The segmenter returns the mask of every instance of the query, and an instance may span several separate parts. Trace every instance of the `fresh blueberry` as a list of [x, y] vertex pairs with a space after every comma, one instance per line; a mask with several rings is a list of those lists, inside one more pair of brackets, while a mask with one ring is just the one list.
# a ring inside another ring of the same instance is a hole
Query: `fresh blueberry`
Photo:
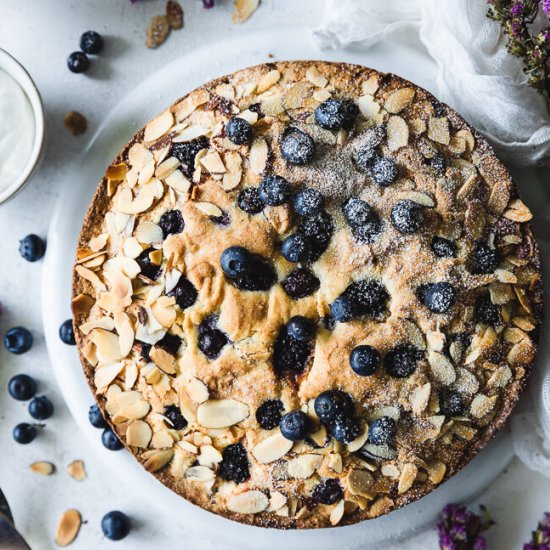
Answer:
[[7, 331], [4, 336], [4, 344], [7, 350], [12, 353], [17, 355], [25, 353], [31, 349], [33, 342], [33, 337], [29, 330], [23, 327], [14, 327]]
[[16, 442], [22, 444], [28, 444], [32, 442], [35, 438], [37, 434], [37, 430], [35, 426], [27, 423], [19, 423], [13, 430], [13, 437]]
[[287, 331], [290, 337], [300, 341], [311, 341], [315, 337], [316, 327], [315, 323], [312, 320], [302, 316], [294, 316], [287, 322]]
[[343, 204], [342, 208], [344, 216], [349, 225], [353, 227], [359, 226], [367, 224], [371, 221], [373, 213], [372, 207], [366, 202], [360, 199], [354, 198], [350, 198]]
[[281, 285], [286, 294], [295, 300], [312, 295], [320, 286], [320, 281], [310, 269], [303, 267], [301, 267], [290, 273], [284, 281], [282, 281]]
[[140, 267], [142, 275], [147, 277], [152, 280], [156, 280], [159, 276], [162, 270], [160, 266], [153, 263], [150, 257], [150, 253], [154, 252], [155, 249], [151, 248], [143, 250], [136, 259], [136, 261]]
[[392, 209], [390, 218], [393, 226], [402, 234], [410, 234], [419, 231], [423, 225], [424, 221], [424, 214], [423, 207], [419, 204], [410, 200], [402, 200], [395, 205]]
[[339, 417], [350, 416], [353, 414], [354, 408], [353, 401], [350, 395], [340, 390], [332, 389], [323, 392], [316, 397], [314, 404], [314, 409], [316, 414], [321, 421], [326, 424], [331, 424]]
[[353, 349], [350, 355], [350, 366], [355, 373], [361, 376], [369, 376], [375, 373], [378, 368], [379, 368], [381, 361], [380, 353], [373, 347], [369, 345], [360, 345]]
[[405, 343], [397, 346], [387, 353], [384, 359], [384, 366], [387, 373], [391, 376], [397, 378], [405, 378], [410, 376], [417, 368], [419, 360], [423, 358], [423, 353], [416, 347], [409, 343]]
[[370, 171], [371, 176], [376, 183], [385, 188], [395, 182], [399, 174], [399, 170], [394, 161], [386, 157], [381, 157], [383, 158], [376, 159], [373, 164]]
[[314, 157], [316, 150], [316, 146], [312, 137], [308, 134], [296, 128], [289, 128], [283, 133], [283, 137], [281, 145], [281, 152], [283, 157], [288, 163], [296, 165], [304, 165], [310, 162]]
[[252, 127], [249, 122], [242, 118], [235, 116], [228, 121], [226, 128], [226, 132], [229, 139], [234, 143], [238, 145], [243, 145], [248, 143], [252, 140], [253, 134]]
[[439, 406], [442, 414], [448, 417], [461, 416], [464, 412], [464, 403], [462, 397], [457, 391], [445, 388], [439, 391]]
[[251, 254], [246, 248], [238, 246], [233, 246], [224, 250], [220, 259], [220, 263], [223, 271], [229, 278], [233, 279], [238, 277], [246, 272], [251, 261]]
[[101, 435], [103, 445], [109, 450], [114, 451], [121, 450], [124, 446], [118, 437], [110, 428], [106, 428], [102, 433], [102, 437]]
[[175, 156], [181, 163], [180, 169], [188, 178], [192, 177], [195, 167], [195, 157], [201, 150], [209, 147], [209, 141], [206, 137], [202, 136], [191, 141], [178, 143], [172, 143], [170, 153], [171, 156]]
[[501, 315], [498, 306], [492, 303], [489, 295], [482, 295], [477, 297], [474, 310], [474, 317], [479, 322], [491, 325], [498, 325], [501, 321]]
[[348, 128], [353, 124], [354, 120], [358, 114], [358, 107], [353, 101], [330, 98], [321, 103], [315, 110], [315, 118], [317, 123], [323, 128], [329, 130], [337, 130], [343, 127]]
[[387, 416], [383, 416], [380, 418], [376, 419], [370, 423], [368, 433], [368, 442], [377, 445], [387, 445], [391, 444], [395, 436], [396, 428], [396, 421], [392, 418]]
[[280, 176], [276, 175], [269, 175], [264, 177], [259, 188], [259, 197], [263, 204], [271, 206], [279, 206], [289, 201], [291, 193], [291, 187], [287, 180]]
[[369, 244], [375, 242], [382, 230], [383, 225], [381, 221], [376, 214], [373, 213], [373, 218], [370, 224], [365, 225], [352, 227], [352, 233], [358, 242]]
[[265, 259], [257, 255], [252, 254], [245, 248], [238, 246], [233, 246], [224, 250], [220, 258], [220, 263], [223, 271], [236, 287], [242, 290], [259, 291], [266, 291], [270, 289], [276, 281], [276, 274], [272, 264]]
[[295, 339], [288, 334], [287, 327], [282, 327], [275, 342], [273, 352], [273, 366], [278, 374], [290, 373], [291, 374], [300, 374], [304, 371], [311, 356], [313, 346], [310, 341], [304, 341]]
[[73, 324], [72, 319], [68, 319], [61, 324], [59, 328], [59, 336], [62, 342], [68, 345], [76, 345], [75, 334], [74, 335]]
[[310, 260], [315, 261], [323, 254], [327, 248], [330, 240], [334, 231], [334, 224], [330, 215], [326, 211], [322, 211], [318, 214], [313, 216], [307, 216], [303, 217], [297, 231], [308, 238], [310, 249]]
[[211, 360], [216, 359], [220, 354], [223, 348], [229, 341], [226, 335], [216, 327], [217, 317], [213, 316], [209, 316], [203, 320], [199, 326], [198, 343], [199, 349]]
[[294, 263], [306, 261], [310, 255], [310, 248], [309, 241], [302, 233], [294, 233], [284, 240], [281, 247], [281, 253], [286, 260]]
[[186, 427], [188, 423], [182, 414], [179, 405], [169, 405], [165, 407], [163, 415], [169, 420], [169, 426], [176, 430], [181, 430]]
[[368, 146], [364, 146], [357, 150], [354, 155], [354, 159], [355, 163], [360, 170], [364, 172], [370, 173], [370, 171], [375, 162], [380, 158], [380, 155], [375, 148]]
[[256, 410], [256, 419], [261, 428], [266, 430], [270, 430], [278, 426], [281, 420], [284, 409], [283, 403], [277, 399], [271, 399], [263, 402]]
[[451, 241], [442, 237], [434, 236], [431, 242], [431, 249], [435, 255], [442, 258], [451, 257], [455, 257], [457, 253], [457, 249], [455, 244]]
[[181, 233], [184, 229], [185, 225], [184, 220], [182, 214], [180, 210], [171, 210], [164, 213], [157, 224], [162, 228], [164, 240], [171, 234], [176, 234]]
[[444, 174], [447, 167], [447, 161], [444, 155], [440, 153], [436, 153], [428, 162], [430, 166], [431, 166], [440, 173]]
[[341, 417], [337, 417], [331, 427], [332, 436], [338, 441], [342, 443], [349, 443], [358, 437], [362, 431], [362, 426], [360, 421], [353, 417], [343, 416]]
[[180, 348], [182, 344], [182, 339], [180, 336], [167, 332], [154, 346], [164, 350], [175, 357], [177, 357]]
[[494, 272], [497, 267], [500, 260], [499, 256], [496, 250], [482, 243], [479, 243], [474, 250], [470, 260], [470, 272], [473, 274], [490, 274]]
[[240, 209], [247, 213], [252, 215], [260, 213], [263, 209], [264, 205], [260, 198], [259, 192], [258, 188], [254, 187], [247, 187], [240, 192], [237, 199], [237, 203]]
[[41, 396], [39, 397], [35, 397], [29, 404], [29, 412], [32, 417], [38, 420], [45, 420], [51, 417], [54, 411], [53, 403], [45, 396]]
[[142, 357], [145, 361], [149, 362], [151, 361], [150, 357], [150, 353], [152, 346], [151, 344], [147, 344], [147, 343], [137, 340], [135, 341], [139, 343], [140, 349], [140, 353]]
[[222, 452], [222, 460], [219, 465], [219, 475], [224, 479], [228, 481], [233, 481], [238, 484], [247, 481], [250, 477], [248, 456], [245, 447], [240, 443], [234, 443], [225, 447]]
[[70, 71], [74, 73], [83, 73], [88, 69], [89, 65], [89, 59], [85, 53], [78, 51], [70, 54], [67, 60], [67, 65]]
[[437, 282], [439, 283], [428, 284], [424, 285], [419, 289], [421, 300], [426, 307], [433, 313], [446, 313], [454, 304], [456, 300], [456, 292], [453, 286], [447, 282]]
[[318, 483], [313, 490], [312, 494], [312, 498], [314, 502], [327, 505], [330, 505], [335, 503], [343, 498], [343, 490], [338, 479], [332, 478], [327, 478]]
[[102, 413], [97, 404], [90, 406], [88, 414], [88, 418], [93, 427], [100, 429], [108, 428], [108, 425], [104, 418]]
[[21, 256], [26, 260], [30, 262], [34, 262], [40, 259], [44, 256], [46, 248], [46, 243], [38, 236], [34, 234], [30, 234], [20, 240], [19, 247], [19, 251]]
[[95, 31], [87, 31], [81, 35], [80, 42], [80, 48], [84, 53], [92, 55], [96, 55], [100, 53], [104, 47], [104, 43], [103, 39], [101, 35]]
[[193, 305], [197, 298], [198, 294], [196, 289], [192, 283], [185, 277], [181, 275], [175, 287], [165, 294], [168, 296], [174, 297], [178, 306], [183, 310]]
[[353, 283], [348, 286], [344, 293], [334, 300], [331, 306], [331, 311], [333, 316], [337, 321], [344, 322], [350, 321], [354, 318], [366, 315], [366, 316], [377, 317], [385, 310], [387, 301], [389, 296], [383, 284], [371, 279], [365, 279]]
[[297, 214], [301, 216], [312, 216], [320, 213], [324, 205], [324, 198], [320, 192], [311, 188], [304, 188], [297, 193], [294, 199], [294, 208]]
[[330, 306], [332, 316], [335, 320], [343, 323], [351, 321], [355, 316], [355, 306], [351, 297], [344, 294], [335, 299]]
[[20, 401], [26, 401], [32, 398], [36, 394], [37, 388], [35, 380], [31, 377], [25, 374], [18, 374], [11, 378], [8, 383], [8, 391], [11, 397]]
[[310, 432], [312, 428], [312, 423], [307, 414], [299, 410], [297, 411], [289, 412], [283, 416], [280, 422], [280, 426], [281, 434], [287, 439], [291, 441], [299, 441], [305, 438]]
[[131, 527], [131, 522], [129, 517], [125, 514], [119, 511], [112, 511], [103, 516], [101, 523], [101, 528], [104, 536], [110, 540], [116, 541], [124, 539], [129, 534]]

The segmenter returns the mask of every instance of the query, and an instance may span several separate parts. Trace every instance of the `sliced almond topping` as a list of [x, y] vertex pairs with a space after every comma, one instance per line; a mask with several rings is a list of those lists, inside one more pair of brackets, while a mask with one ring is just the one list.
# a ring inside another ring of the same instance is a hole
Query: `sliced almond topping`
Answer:
[[107, 179], [114, 181], [118, 181], [124, 179], [128, 170], [128, 166], [124, 163], [120, 163], [115, 165], [110, 165], [107, 169], [105, 175]]
[[170, 111], [166, 111], [148, 123], [145, 129], [143, 138], [145, 142], [150, 142], [155, 140], [159, 138], [168, 133], [172, 126], [174, 122], [173, 115]]
[[267, 511], [271, 511], [271, 512], [279, 510], [286, 504], [287, 500], [286, 496], [282, 493], [278, 491], [273, 491], [275, 492], [270, 492], [269, 503], [269, 507], [268, 505]]
[[508, 207], [503, 214], [504, 217], [508, 219], [516, 222], [523, 223], [531, 220], [533, 216], [529, 209], [526, 206], [520, 199], [515, 199], [509, 203]]
[[369, 426], [365, 425], [365, 428], [362, 434], [348, 444], [347, 445], [348, 450], [351, 454], [352, 453], [358, 450], [366, 443], [368, 436], [368, 427]]
[[411, 102], [415, 94], [414, 88], [401, 88], [390, 93], [387, 98], [384, 105], [385, 109], [390, 113], [394, 114], [398, 113], [408, 106]]
[[343, 467], [342, 456], [338, 453], [329, 453], [327, 460], [327, 467], [331, 470], [338, 474], [342, 473]]
[[315, 65], [311, 65], [307, 70], [305, 74], [307, 80], [316, 86], [320, 88], [324, 88], [328, 84], [328, 80], [321, 74]]
[[199, 450], [198, 450], [197, 446], [196, 446], [190, 442], [183, 440], [177, 443], [178, 447], [179, 447], [185, 451], [190, 453], [193, 454], [198, 454]]
[[385, 118], [381, 112], [381, 108], [379, 103], [375, 101], [372, 96], [366, 95], [358, 98], [358, 105], [362, 115], [367, 119], [372, 121], [376, 124], [381, 124]]
[[225, 428], [239, 423], [250, 415], [250, 410], [248, 405], [232, 399], [223, 399], [221, 400], [210, 400], [203, 403], [197, 408], [197, 420], [200, 425], [206, 428]]
[[258, 462], [264, 464], [273, 462], [281, 458], [287, 454], [293, 446], [293, 442], [283, 437], [279, 430], [276, 433], [268, 437], [258, 444], [252, 449], [252, 453]]
[[70, 509], [64, 512], [57, 526], [55, 537], [55, 542], [57, 546], [64, 547], [69, 545], [74, 541], [78, 534], [81, 524], [81, 517], [79, 512], [74, 509]]
[[347, 478], [347, 484], [350, 494], [362, 496], [369, 499], [373, 498], [372, 492], [370, 488], [374, 481], [372, 475], [369, 471], [362, 469], [351, 469]]
[[446, 465], [442, 462], [437, 461], [428, 465], [428, 472], [430, 481], [435, 484], [439, 484], [442, 481], [446, 471]]
[[332, 526], [336, 526], [341, 520], [344, 514], [345, 508], [345, 502], [342, 498], [335, 506], [332, 510], [330, 514], [330, 522]]
[[312, 441], [317, 445], [320, 447], [324, 447], [327, 442], [327, 431], [324, 425], [320, 425], [319, 429], [317, 430], [309, 436]]
[[434, 141], [441, 144], [448, 145], [450, 141], [450, 137], [449, 122], [446, 117], [430, 117], [428, 125], [428, 137]]
[[392, 464], [383, 464], [381, 467], [381, 474], [392, 479], [398, 479], [400, 475], [400, 471], [398, 467], [396, 465]]
[[449, 385], [455, 381], [456, 377], [456, 373], [454, 367], [447, 357], [440, 353], [431, 350], [428, 354], [428, 361], [435, 379], [442, 384]]
[[489, 397], [483, 394], [479, 394], [474, 397], [470, 406], [470, 412], [474, 418], [482, 418], [491, 412], [492, 412], [496, 404], [497, 396]]
[[269, 502], [268, 497], [263, 492], [256, 490], [251, 490], [235, 495], [231, 495], [228, 500], [227, 507], [231, 512], [243, 514], [254, 514], [259, 513], [267, 509]]
[[186, 382], [185, 386], [187, 393], [194, 403], [200, 404], [206, 402], [209, 397], [209, 392], [208, 388], [205, 383], [200, 380], [196, 378], [191, 378]]
[[257, 8], [259, 4], [260, 0], [235, 0], [234, 9], [232, 16], [232, 22], [235, 24], [239, 24], [245, 22], [252, 14]]
[[85, 294], [79, 294], [72, 299], [72, 308], [75, 315], [81, 314], [87, 316], [88, 316], [91, 309], [95, 303], [95, 299], [90, 296]]
[[121, 352], [119, 338], [116, 334], [102, 329], [95, 329], [88, 335], [97, 348], [98, 358], [106, 363], [110, 363], [119, 361], [124, 357]]
[[262, 138], [256, 138], [252, 143], [248, 157], [250, 168], [253, 173], [257, 175], [261, 175], [264, 171], [266, 167], [268, 158], [268, 146], [266, 141]]
[[115, 327], [113, 318], [106, 316], [104, 316], [97, 319], [83, 323], [79, 326], [79, 330], [85, 335], [88, 335], [93, 329], [97, 328], [101, 328], [110, 331], [114, 330]]
[[83, 278], [89, 281], [92, 285], [97, 291], [106, 291], [106, 286], [94, 272], [82, 266], [78, 265], [75, 268], [75, 272]]
[[242, 158], [239, 153], [230, 151], [226, 153], [224, 158], [227, 171], [224, 175], [222, 185], [224, 190], [228, 191], [236, 188], [240, 184], [242, 176]]
[[154, 433], [151, 439], [150, 446], [156, 449], [160, 449], [171, 448], [174, 443], [174, 439], [171, 434], [170, 430], [163, 430]]
[[494, 184], [491, 190], [487, 205], [491, 212], [497, 215], [501, 215], [504, 211], [510, 199], [510, 183], [504, 180], [500, 180]]
[[148, 244], [159, 243], [163, 241], [163, 232], [159, 225], [149, 221], [141, 221], [137, 227], [135, 232], [135, 236], [137, 240], [141, 243]]
[[126, 441], [128, 445], [143, 448], [147, 448], [153, 435], [152, 430], [148, 423], [142, 420], [137, 420], [129, 423], [126, 433]]
[[315, 471], [320, 467], [323, 460], [323, 456], [318, 454], [304, 454], [287, 461], [287, 468], [288, 474], [291, 478], [302, 479], [307, 479], [312, 476]]
[[283, 99], [281, 94], [275, 94], [268, 97], [264, 97], [261, 101], [261, 109], [263, 113], [267, 116], [276, 116], [284, 112]]
[[199, 161], [202, 166], [207, 169], [210, 173], [215, 174], [222, 174], [226, 172], [226, 168], [219, 153], [217, 151], [213, 151], [203, 156]]
[[223, 211], [219, 207], [212, 203], [208, 202], [194, 202], [195, 206], [201, 211], [208, 216], [218, 218], [223, 215]]
[[136, 420], [144, 417], [150, 412], [150, 403], [143, 398], [141, 393], [136, 391], [124, 391], [126, 392], [121, 392], [109, 399], [107, 405], [107, 410], [111, 416], [120, 416], [130, 420]]
[[174, 449], [165, 449], [167, 450], [154, 451], [147, 459], [144, 463], [144, 468], [149, 472], [155, 472], [160, 470], [166, 466], [172, 459], [174, 455]]
[[151, 359], [161, 370], [167, 374], [176, 374], [176, 361], [175, 357], [160, 347], [154, 346], [151, 350], [149, 354]]
[[52, 463], [44, 461], [40, 461], [30, 464], [30, 470], [41, 475], [52, 475], [55, 471], [55, 467]]
[[398, 193], [399, 198], [407, 199], [427, 207], [431, 208], [435, 207], [435, 203], [432, 197], [426, 193], [415, 191], [407, 191]]
[[317, 90], [313, 92], [313, 97], [316, 101], [321, 102], [323, 102], [330, 98], [331, 98], [331, 93], [327, 90], [321, 89], [323, 90]]
[[200, 453], [198, 457], [198, 461], [200, 465], [205, 466], [212, 466], [222, 461], [222, 456], [221, 452], [211, 445], [204, 445], [200, 447]]
[[398, 493], [401, 494], [409, 490], [412, 486], [415, 480], [418, 473], [418, 467], [414, 464], [408, 463], [403, 466], [399, 480], [398, 485]]
[[154, 160], [153, 154], [149, 150], [143, 143], [136, 143], [128, 150], [128, 160], [131, 166], [139, 171], [146, 165]]
[[407, 124], [404, 119], [398, 116], [391, 116], [387, 123], [387, 143], [390, 151], [396, 151], [408, 145], [409, 135], [409, 129]]
[[410, 400], [413, 413], [418, 415], [422, 413], [426, 408], [428, 404], [431, 392], [431, 383], [427, 383], [414, 389], [411, 394]]
[[164, 179], [165, 183], [173, 189], [179, 193], [184, 194], [188, 193], [191, 187], [192, 182], [184, 176], [182, 172], [177, 170]]
[[210, 98], [210, 96], [207, 90], [201, 88], [193, 91], [184, 99], [175, 105], [173, 108], [174, 113], [178, 121], [181, 121], [188, 117], [198, 107], [208, 102]]
[[118, 362], [108, 366], [104, 366], [96, 369], [94, 376], [94, 383], [98, 391], [101, 392], [111, 384], [117, 377], [120, 373], [124, 367], [124, 363]]
[[199, 466], [194, 466], [188, 469], [185, 476], [188, 480], [196, 482], [207, 482], [215, 479], [215, 473], [209, 468], [200, 464]]
[[257, 86], [257, 93], [260, 94], [264, 92], [270, 88], [280, 80], [281, 74], [277, 69], [272, 70], [262, 77]]
[[72, 462], [67, 466], [67, 471], [70, 476], [77, 481], [82, 481], [87, 477], [85, 468], [83, 460], [76, 460]]
[[121, 355], [124, 357], [128, 356], [133, 346], [135, 334], [133, 327], [127, 314], [121, 312], [114, 314], [114, 322], [116, 330], [119, 336], [119, 343]]

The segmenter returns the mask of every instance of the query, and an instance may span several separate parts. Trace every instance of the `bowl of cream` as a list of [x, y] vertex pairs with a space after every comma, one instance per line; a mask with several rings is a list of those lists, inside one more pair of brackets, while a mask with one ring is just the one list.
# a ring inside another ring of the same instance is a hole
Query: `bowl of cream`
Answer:
[[20, 63], [9, 54], [0, 48], [0, 205], [12, 197], [23, 188], [40, 162], [43, 151], [45, 130], [44, 125], [44, 113], [41, 99], [38, 91], [30, 76]]

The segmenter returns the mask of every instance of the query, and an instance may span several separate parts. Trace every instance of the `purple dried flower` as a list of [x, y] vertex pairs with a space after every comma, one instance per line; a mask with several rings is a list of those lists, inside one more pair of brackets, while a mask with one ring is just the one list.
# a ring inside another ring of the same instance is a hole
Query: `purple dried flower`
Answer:
[[520, 17], [523, 15], [524, 7], [523, 2], [518, 2], [520, 3], [514, 3], [511, 8], [510, 12], [513, 17]]
[[206, 9], [210, 9], [214, 7], [215, 5], [215, 0], [202, 0], [203, 4], [203, 7]]
[[436, 527], [439, 535], [439, 543], [441, 550], [486, 550], [486, 541], [481, 533], [490, 527], [493, 523], [485, 509], [481, 507], [483, 518], [475, 514], [463, 506], [453, 504], [449, 504], [443, 509]]
[[542, 520], [539, 523], [536, 531], [532, 532], [532, 538], [529, 542], [524, 545], [524, 550], [550, 550], [550, 513], [546, 512], [543, 516]]
[[542, 8], [545, 14], [549, 16], [550, 16], [550, 0], [543, 0], [542, 4]]

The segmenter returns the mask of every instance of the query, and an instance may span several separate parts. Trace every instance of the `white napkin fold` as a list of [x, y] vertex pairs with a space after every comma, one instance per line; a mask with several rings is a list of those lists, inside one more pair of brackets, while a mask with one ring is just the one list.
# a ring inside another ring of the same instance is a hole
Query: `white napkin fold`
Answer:
[[387, 0], [380, 2], [369, 0], [326, 0], [321, 26], [313, 31], [313, 38], [321, 48], [338, 48], [352, 45], [366, 48], [383, 39], [410, 27], [417, 28], [422, 42], [437, 65], [438, 98], [452, 106], [486, 136], [504, 158], [516, 164], [531, 165], [538, 163], [550, 163], [550, 115], [545, 99], [526, 84], [521, 61], [508, 53], [505, 47], [506, 40], [498, 23], [487, 18], [487, 0]]
[[[418, 29], [419, 37], [437, 66], [438, 98], [450, 104], [489, 139], [503, 158], [519, 165], [550, 164], [550, 116], [545, 99], [527, 85], [521, 62], [507, 52], [500, 25], [486, 17], [487, 0], [387, 0], [380, 2], [369, 0], [326, 0], [323, 19], [320, 27], [312, 31], [313, 38], [321, 48], [368, 47], [408, 28]], [[530, 468], [550, 478], [550, 327], [542, 332], [537, 362], [530, 381], [530, 392], [524, 399], [511, 421], [512, 435], [517, 456]], [[550, 274], [550, 243], [545, 243], [542, 249], [543, 263]], [[550, 324], [550, 309], [546, 300], [546, 322]]]

